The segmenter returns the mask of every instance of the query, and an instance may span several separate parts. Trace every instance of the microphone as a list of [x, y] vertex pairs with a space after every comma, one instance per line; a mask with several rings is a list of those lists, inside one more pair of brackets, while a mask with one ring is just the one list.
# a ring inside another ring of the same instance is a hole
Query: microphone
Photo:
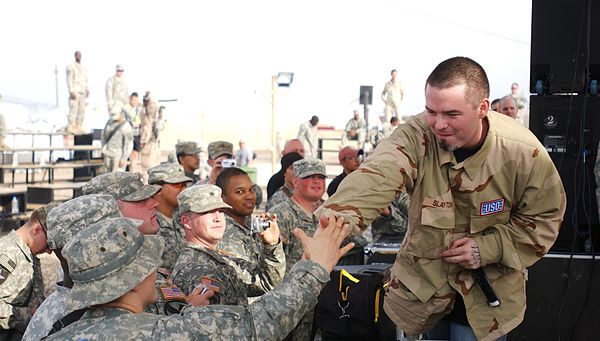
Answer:
[[490, 283], [490, 282], [485, 273], [481, 267], [473, 270], [475, 275], [475, 280], [479, 286], [482, 290], [487, 299], [488, 304], [492, 307], [496, 307], [500, 305], [500, 302], [493, 288]]

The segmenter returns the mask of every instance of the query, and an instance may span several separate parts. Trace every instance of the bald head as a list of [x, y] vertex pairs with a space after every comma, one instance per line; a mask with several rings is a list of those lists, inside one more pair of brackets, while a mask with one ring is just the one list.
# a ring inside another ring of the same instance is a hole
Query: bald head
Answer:
[[500, 101], [500, 113], [513, 118], [516, 118], [518, 112], [518, 108], [516, 102], [516, 100], [510, 95], [508, 95], [503, 97]]
[[282, 156], [283, 156], [291, 152], [295, 152], [299, 154], [303, 157], [304, 157], [304, 149], [303, 145], [301, 141], [297, 139], [292, 139], [287, 141], [282, 152]]

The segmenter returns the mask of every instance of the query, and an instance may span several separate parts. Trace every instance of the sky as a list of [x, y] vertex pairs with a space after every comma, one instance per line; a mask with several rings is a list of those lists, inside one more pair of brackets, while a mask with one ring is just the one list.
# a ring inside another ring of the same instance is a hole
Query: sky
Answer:
[[321, 118], [321, 124], [342, 128], [357, 106], [360, 85], [374, 85], [374, 102], [371, 113], [381, 112], [384, 106], [379, 97], [392, 69], [397, 69], [405, 91], [402, 114], [416, 114], [424, 109], [424, 83], [431, 70], [444, 59], [459, 55], [471, 57], [486, 69], [491, 85], [491, 99], [509, 93], [511, 82], [518, 82], [526, 93], [529, 81], [531, 13], [531, 0], [478, 1], [474, 0], [370, 1], [295, 1], [275, 0], [255, 1], [233, 0], [211, 1], [22, 1], [4, 2], [0, 16], [0, 32], [4, 33], [0, 42], [0, 94], [6, 98], [53, 104], [56, 100], [55, 67], [58, 71], [59, 110], [52, 111], [53, 119], [66, 122], [67, 99], [65, 67], [72, 62], [75, 49], [82, 52], [82, 63], [88, 68], [90, 93], [86, 126], [101, 128], [106, 120], [104, 86], [118, 63], [125, 67], [124, 76], [131, 91], [144, 92], [149, 89], [160, 99], [178, 101], [165, 103], [169, 117], [166, 139], [192, 139], [205, 144], [217, 138], [233, 141], [243, 137], [258, 149], [269, 145], [271, 117], [271, 76], [281, 72], [294, 72], [294, 81], [290, 88], [280, 88], [276, 99], [276, 126], [283, 139], [293, 137], [300, 124], [316, 114]]

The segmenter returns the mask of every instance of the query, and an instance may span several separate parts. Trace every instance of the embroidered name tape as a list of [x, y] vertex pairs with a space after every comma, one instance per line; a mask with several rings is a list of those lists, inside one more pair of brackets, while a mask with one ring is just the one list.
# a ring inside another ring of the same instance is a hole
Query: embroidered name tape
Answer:
[[497, 213], [504, 211], [505, 206], [505, 202], [504, 198], [494, 200], [480, 203], [480, 215], [483, 216], [489, 215]]

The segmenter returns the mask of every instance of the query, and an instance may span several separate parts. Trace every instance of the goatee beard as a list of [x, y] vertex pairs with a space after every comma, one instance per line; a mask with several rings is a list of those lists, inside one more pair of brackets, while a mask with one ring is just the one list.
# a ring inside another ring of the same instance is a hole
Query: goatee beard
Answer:
[[439, 146], [445, 151], [450, 152], [456, 151], [454, 150], [458, 149], [457, 147], [449, 144], [444, 140], [440, 140], [439, 142]]

